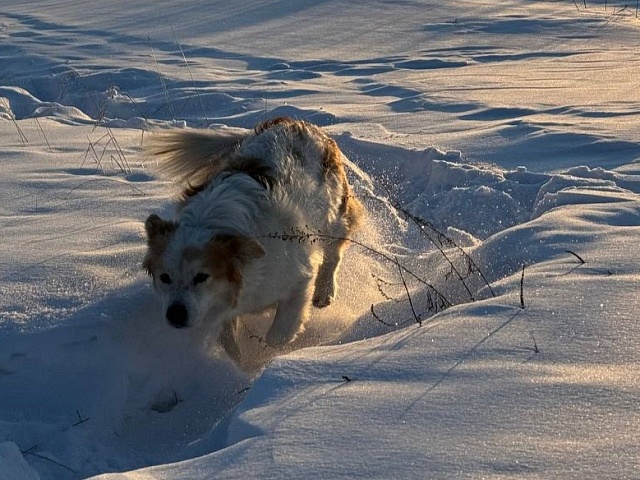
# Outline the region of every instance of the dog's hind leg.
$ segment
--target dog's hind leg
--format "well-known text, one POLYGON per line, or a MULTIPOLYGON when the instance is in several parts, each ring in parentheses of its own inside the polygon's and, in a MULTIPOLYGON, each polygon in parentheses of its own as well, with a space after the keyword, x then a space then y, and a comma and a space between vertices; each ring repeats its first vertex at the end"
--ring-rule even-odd
POLYGON ((266 335, 266 340, 268 345, 274 348, 280 348, 292 342, 296 337, 300 333, 304 330, 304 322, 307 318, 309 314, 310 302, 312 283, 310 278, 302 278, 288 297, 279 300, 273 322, 266 335))

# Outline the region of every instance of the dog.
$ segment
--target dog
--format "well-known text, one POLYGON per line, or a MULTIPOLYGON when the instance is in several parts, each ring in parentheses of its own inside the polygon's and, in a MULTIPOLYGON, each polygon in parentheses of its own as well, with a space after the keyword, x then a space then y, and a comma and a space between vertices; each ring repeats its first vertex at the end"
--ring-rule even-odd
POLYGON ((253 131, 231 132, 205 132, 187 129, 158 135, 148 152, 157 160, 160 171, 186 186, 179 201, 175 220, 166 220, 153 213, 146 219, 147 250, 142 264, 161 299, 166 320, 175 328, 191 328, 205 323, 216 335, 229 355, 238 361, 239 352, 234 333, 236 319, 245 314, 256 313, 275 307, 275 315, 265 339, 269 346, 279 349, 291 343, 303 330, 312 305, 320 309, 332 303, 337 293, 336 277, 344 251, 363 218, 363 206, 354 196, 345 171, 345 157, 333 139, 316 126, 303 121, 280 117, 261 123, 253 131))

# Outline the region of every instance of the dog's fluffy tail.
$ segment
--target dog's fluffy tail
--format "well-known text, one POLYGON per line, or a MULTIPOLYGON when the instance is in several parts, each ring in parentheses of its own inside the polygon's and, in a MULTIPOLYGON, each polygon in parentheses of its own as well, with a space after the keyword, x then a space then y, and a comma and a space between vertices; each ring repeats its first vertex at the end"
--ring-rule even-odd
POLYGON ((227 160, 243 140, 253 133, 249 130, 245 132, 239 130, 208 132, 187 129, 183 130, 158 133, 154 133, 146 149, 148 155, 157 165, 156 169, 161 175, 166 176, 178 183, 193 185, 201 184, 217 172, 225 168, 227 160))

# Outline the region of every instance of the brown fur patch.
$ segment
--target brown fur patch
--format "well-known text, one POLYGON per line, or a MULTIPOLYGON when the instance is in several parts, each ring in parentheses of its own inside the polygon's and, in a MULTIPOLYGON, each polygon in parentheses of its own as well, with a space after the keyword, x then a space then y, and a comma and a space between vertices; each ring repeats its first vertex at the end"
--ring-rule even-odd
POLYGON ((142 266, 150 276, 157 270, 164 252, 171 236, 177 227, 177 223, 164 220, 155 214, 151 214, 145 222, 145 228, 147 236, 147 243, 148 247, 147 252, 143 260, 142 266))
POLYGON ((361 202, 350 192, 343 200, 344 216, 347 224, 348 232, 351 233, 355 231, 362 223, 364 216, 364 208, 361 202))
POLYGON ((342 203, 340 207, 340 212, 346 222, 349 233, 354 231, 361 223, 364 212, 364 208, 358 199, 354 196, 348 181, 344 165, 342 153, 334 140, 326 136, 325 145, 325 154, 323 158, 322 166, 326 176, 334 176, 337 181, 341 184, 343 193, 342 203))
POLYGON ((322 169, 328 174, 336 175, 343 185, 347 180, 342 159, 342 155, 336 143, 333 139, 326 137, 324 143, 325 149, 324 156, 322 160, 322 169))
POLYGON ((207 244, 205 255, 206 262, 213 277, 218 279, 227 281, 230 285, 231 289, 229 301, 232 306, 236 306, 241 292, 243 280, 242 273, 243 268, 252 260, 262 257, 266 253, 261 244, 256 240, 240 236, 230 235, 217 235, 207 244))
POLYGON ((288 117, 280 116, 282 117, 276 117, 257 124, 254 128, 255 133, 259 134, 277 125, 284 124, 290 125, 295 124, 300 122, 292 119, 288 117))

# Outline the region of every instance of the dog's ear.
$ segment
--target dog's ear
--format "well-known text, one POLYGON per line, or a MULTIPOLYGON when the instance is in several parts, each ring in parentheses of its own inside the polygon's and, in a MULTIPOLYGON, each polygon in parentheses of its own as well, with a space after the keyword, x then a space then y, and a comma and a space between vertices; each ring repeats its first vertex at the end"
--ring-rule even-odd
POLYGON ((206 255, 210 267, 220 275, 225 277, 230 283, 241 285, 242 281, 242 270, 248 263, 265 255, 265 248, 255 239, 237 235, 216 235, 209 242, 206 248, 206 255))
POLYGON ((148 249, 141 265, 147 273, 151 275, 155 271, 157 266, 169 240, 170 235, 174 232, 177 227, 177 222, 166 221, 155 214, 151 214, 145 222, 145 228, 147 236, 147 241, 148 249))
POLYGON ((145 228, 149 245, 150 245, 159 237, 166 237, 170 234, 177 228, 177 224, 172 221, 167 221, 155 214, 151 214, 145 222, 145 228))
POLYGON ((241 263, 245 264, 253 260, 263 257, 266 253, 266 251, 262 245, 257 239, 236 236, 232 237, 231 244, 233 248, 232 250, 234 257, 238 259, 241 263))
POLYGON ((223 260, 232 262, 238 266, 243 266, 255 259, 261 258, 266 252, 261 243, 255 239, 237 235, 217 235, 210 240, 207 248, 209 253, 218 261, 223 260))
POLYGON ((216 235, 209 242, 206 248, 206 256, 209 267, 214 276, 225 279, 230 285, 230 293, 229 302, 232 307, 236 306, 242 289, 243 281, 243 269, 248 263, 265 255, 266 251, 258 240, 236 235, 216 235))

